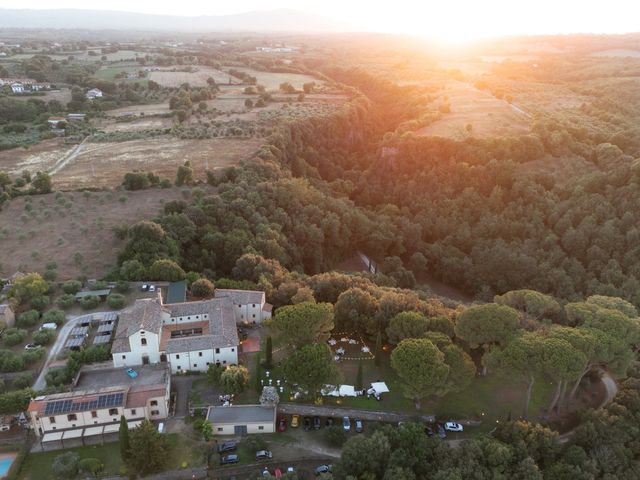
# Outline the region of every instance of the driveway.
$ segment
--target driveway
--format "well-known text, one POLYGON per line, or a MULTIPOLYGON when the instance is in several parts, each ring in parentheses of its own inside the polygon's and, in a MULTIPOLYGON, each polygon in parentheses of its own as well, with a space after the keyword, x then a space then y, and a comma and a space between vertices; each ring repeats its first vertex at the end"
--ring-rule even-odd
POLYGON ((72 329, 84 321, 90 320, 97 315, 102 315, 106 313, 114 313, 119 314, 119 311, 111 311, 107 312, 95 312, 69 318, 68 318, 66 323, 59 329, 57 338, 55 342, 49 350, 47 358, 39 375, 33 385, 33 389, 37 391, 45 390, 46 386, 46 382, 45 378, 50 366, 63 349, 68 336, 72 329))
POLYGON ((189 415, 188 408, 189 394, 192 388, 193 381, 196 377, 189 375, 179 376, 173 375, 171 379, 172 388, 176 391, 176 395, 175 418, 184 418, 189 415))
POLYGON ((391 412, 377 411, 338 407, 327 407, 321 406, 286 403, 280 403, 278 406, 278 412, 284 414, 297 414, 305 416, 312 416, 333 417, 338 418, 346 416, 353 418, 359 418, 364 420, 377 421, 396 423, 400 421, 410 421, 418 418, 423 421, 428 422, 435 422, 435 415, 426 415, 406 414, 391 412))

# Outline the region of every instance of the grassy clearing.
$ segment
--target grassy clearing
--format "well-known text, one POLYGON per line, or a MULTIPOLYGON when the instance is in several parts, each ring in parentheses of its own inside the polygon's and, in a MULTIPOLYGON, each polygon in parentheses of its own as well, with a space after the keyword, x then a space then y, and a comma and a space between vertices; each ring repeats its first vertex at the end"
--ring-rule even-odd
POLYGON ((80 456, 80 459, 89 458, 97 458, 102 461, 104 468, 104 473, 110 475, 118 475, 123 464, 120 455, 119 442, 102 445, 90 446, 66 449, 63 451, 56 451, 36 453, 30 454, 25 461, 19 478, 23 480, 46 480, 54 478, 51 472, 51 466, 55 457, 64 452, 70 451, 75 452, 80 456))

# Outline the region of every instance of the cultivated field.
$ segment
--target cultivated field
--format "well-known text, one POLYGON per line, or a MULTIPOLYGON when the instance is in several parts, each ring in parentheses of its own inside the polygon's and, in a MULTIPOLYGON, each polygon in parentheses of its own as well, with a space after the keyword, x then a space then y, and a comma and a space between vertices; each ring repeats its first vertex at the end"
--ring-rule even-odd
POLYGON ((50 140, 46 140, 39 143, 28 148, 18 148, 4 151, 0 151, 0 171, 4 171, 12 175, 17 175, 23 170, 28 170, 32 172, 41 171, 49 171, 59 159, 71 152, 74 147, 73 145, 65 145, 62 138, 57 138, 50 140))
POLYGON ((127 225, 152 217, 160 211, 163 203, 183 197, 183 189, 172 188, 168 189, 155 189, 136 192, 69 192, 17 198, 4 205, 0 215, 0 243, 2 247, 2 256, 0 260, 0 276, 7 276, 16 271, 42 271, 46 262, 57 261, 60 279, 75 277, 82 274, 95 278, 104 275, 108 267, 116 263, 117 253, 123 248, 123 243, 115 238, 112 228, 116 226, 127 225))
POLYGON ((198 66, 192 67, 198 71, 192 72, 153 71, 149 73, 149 79, 159 84, 164 87, 169 87, 176 88, 185 83, 189 83, 193 87, 204 87, 208 85, 207 81, 210 77, 214 79, 216 83, 227 84, 231 79, 231 83, 238 83, 239 80, 222 71, 207 67, 198 66))
POLYGON ((442 119, 417 131, 417 135, 446 137, 461 140, 470 136, 483 137, 522 134, 529 132, 530 115, 516 106, 510 104, 506 101, 495 98, 490 93, 479 90, 468 84, 461 82, 449 82, 441 93, 441 98, 450 104, 451 113, 443 113, 442 119))
POLYGON ((26 101, 30 99, 38 99, 47 102, 51 100, 56 100, 60 102, 64 105, 71 101, 72 97, 71 94, 71 90, 67 88, 61 88, 63 89, 48 91, 44 92, 44 95, 33 96, 29 95, 22 96, 20 95, 15 95, 10 97, 17 100, 26 101))
POLYGON ((304 83, 314 82, 317 84, 323 83, 321 81, 310 76, 306 75, 290 73, 276 73, 259 71, 243 67, 224 67, 227 68, 232 68, 236 70, 244 72, 256 77, 258 84, 265 86, 267 90, 278 90, 280 83, 288 82, 297 89, 301 89, 304 83))
POLYGON ((175 179, 177 168, 188 160, 193 164, 195 179, 206 179, 206 168, 211 170, 236 165, 242 160, 251 158, 263 141, 259 139, 234 139, 180 140, 173 138, 156 138, 113 143, 85 143, 62 168, 51 174, 55 188, 64 190, 113 187, 121 184, 124 173, 135 170, 151 171, 162 178, 175 179))
POLYGON ((141 114, 147 115, 162 114, 166 114, 171 112, 168 101, 164 103, 137 105, 130 106, 109 110, 105 112, 105 116, 118 117, 130 114, 140 115, 141 114))
POLYGON ((623 57, 640 58, 640 50, 622 49, 616 49, 614 50, 607 50, 595 52, 591 55, 597 57, 623 57))

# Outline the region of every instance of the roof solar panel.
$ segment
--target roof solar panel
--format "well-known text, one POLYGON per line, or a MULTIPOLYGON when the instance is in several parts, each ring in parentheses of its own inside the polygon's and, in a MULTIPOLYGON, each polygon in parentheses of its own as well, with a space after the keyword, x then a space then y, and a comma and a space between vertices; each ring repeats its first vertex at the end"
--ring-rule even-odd
POLYGON ((123 405, 124 393, 112 394, 100 395, 96 400, 79 402, 74 402, 71 400, 60 400, 47 402, 44 415, 54 415, 65 414, 73 412, 95 410, 105 408, 109 408, 123 405))

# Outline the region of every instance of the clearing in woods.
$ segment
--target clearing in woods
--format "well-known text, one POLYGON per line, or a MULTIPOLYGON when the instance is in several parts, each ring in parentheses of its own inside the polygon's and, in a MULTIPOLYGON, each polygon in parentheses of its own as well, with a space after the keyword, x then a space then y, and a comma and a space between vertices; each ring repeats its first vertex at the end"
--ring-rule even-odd
POLYGON ((530 114, 507 102, 493 97, 490 93, 479 90, 466 83, 455 81, 448 82, 445 89, 441 91, 441 98, 448 97, 444 101, 449 103, 451 112, 443 114, 441 119, 417 131, 417 135, 446 137, 461 140, 471 136, 478 137, 500 136, 529 133, 530 114), (468 125, 472 125, 469 131, 468 125))
MULTIPOLYGON (((184 188, 152 189, 141 191, 62 192, 35 196, 18 197, 5 204, 0 212, 0 242, 2 246, 2 258, 0 262, 0 276, 7 276, 16 271, 42 271, 47 262, 56 261, 58 265, 58 273, 61 280, 77 277, 81 274, 96 278, 104 275, 110 265, 115 265, 118 253, 123 247, 124 241, 117 240, 112 230, 114 226, 130 225, 138 221, 151 218, 160 212, 164 202, 184 198, 184 188)), ((210 187, 202 187, 208 192, 215 191, 210 187)))

